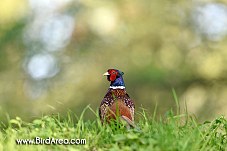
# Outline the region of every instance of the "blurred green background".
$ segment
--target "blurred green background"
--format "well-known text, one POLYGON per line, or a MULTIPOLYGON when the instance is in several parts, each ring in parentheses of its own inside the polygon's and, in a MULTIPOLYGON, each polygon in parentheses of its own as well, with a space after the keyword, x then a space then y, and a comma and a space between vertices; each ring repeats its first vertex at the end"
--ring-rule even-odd
MULTIPOLYGON (((92 108, 97 109, 108 88, 109 84, 103 74, 109 68, 117 68, 125 73, 124 77, 128 93, 135 100, 136 108, 143 107, 153 112, 155 104, 158 104, 158 114, 163 115, 171 108, 176 108, 172 93, 172 87, 176 90, 182 109, 187 104, 188 112, 195 115, 200 120, 210 119, 220 114, 227 114, 227 38, 227 2, 223 0, 198 0, 190 1, 174 0, 170 1, 164 0, 155 1, 145 0, 118 0, 112 1, 96 0, 0 0, 0 118, 5 120, 8 114, 11 118, 19 116, 27 120, 46 114, 57 113, 66 114, 69 109, 78 114, 90 103, 92 108)), ((87 115, 87 120, 95 117, 87 115)))

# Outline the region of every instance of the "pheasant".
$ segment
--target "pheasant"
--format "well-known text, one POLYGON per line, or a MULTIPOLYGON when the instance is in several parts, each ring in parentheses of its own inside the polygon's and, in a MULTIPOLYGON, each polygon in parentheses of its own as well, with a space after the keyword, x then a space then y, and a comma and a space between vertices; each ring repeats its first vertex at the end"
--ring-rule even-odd
POLYGON ((134 124, 134 114, 135 106, 132 100, 127 93, 125 89, 125 85, 124 82, 123 77, 122 77, 124 73, 119 70, 115 69, 110 69, 105 73, 102 75, 107 76, 107 80, 110 81, 110 86, 100 105, 99 110, 99 114, 102 124, 104 121, 109 122, 111 121, 109 120, 116 120, 118 116, 121 120, 122 119, 127 122, 128 126, 131 125, 129 126, 135 127, 134 124))

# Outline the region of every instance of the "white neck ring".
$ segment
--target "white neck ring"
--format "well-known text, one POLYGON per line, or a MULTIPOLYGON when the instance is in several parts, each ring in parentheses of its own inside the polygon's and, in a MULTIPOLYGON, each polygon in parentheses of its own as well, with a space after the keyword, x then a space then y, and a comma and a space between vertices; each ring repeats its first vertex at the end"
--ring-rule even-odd
POLYGON ((115 89, 125 89, 125 86, 111 86, 108 88, 115 89))

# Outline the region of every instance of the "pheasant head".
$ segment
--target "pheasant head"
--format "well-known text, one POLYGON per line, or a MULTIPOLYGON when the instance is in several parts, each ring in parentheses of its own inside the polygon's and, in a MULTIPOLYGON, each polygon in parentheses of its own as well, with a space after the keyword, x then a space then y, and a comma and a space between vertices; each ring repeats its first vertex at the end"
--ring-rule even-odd
POLYGON ((110 88, 117 89, 124 89, 125 87, 124 81, 123 78, 123 74, 125 74, 121 71, 116 69, 108 69, 108 71, 102 75, 107 76, 107 80, 111 82, 110 84, 110 88))

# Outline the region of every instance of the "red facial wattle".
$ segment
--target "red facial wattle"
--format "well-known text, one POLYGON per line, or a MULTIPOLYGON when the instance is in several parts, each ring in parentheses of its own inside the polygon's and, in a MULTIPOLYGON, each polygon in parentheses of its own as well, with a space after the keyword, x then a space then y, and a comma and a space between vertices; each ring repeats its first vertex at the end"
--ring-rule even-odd
POLYGON ((108 73, 110 74, 109 77, 110 75, 109 80, 111 81, 115 81, 117 77, 118 73, 116 70, 112 69, 113 70, 109 70, 108 73))
POLYGON ((116 74, 110 74, 110 81, 115 81, 115 80, 117 76, 116 74))

